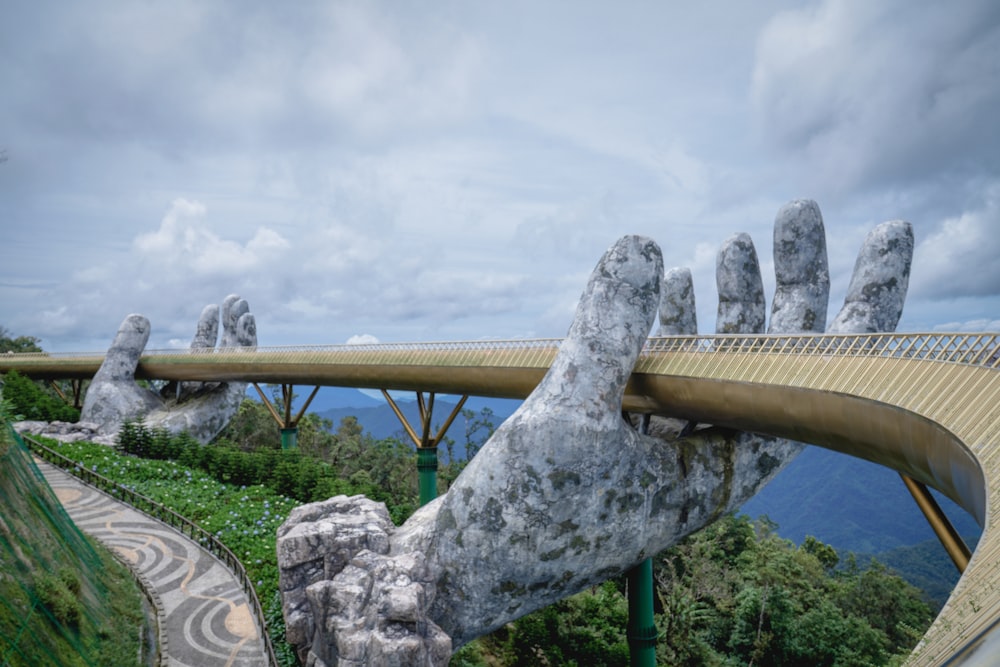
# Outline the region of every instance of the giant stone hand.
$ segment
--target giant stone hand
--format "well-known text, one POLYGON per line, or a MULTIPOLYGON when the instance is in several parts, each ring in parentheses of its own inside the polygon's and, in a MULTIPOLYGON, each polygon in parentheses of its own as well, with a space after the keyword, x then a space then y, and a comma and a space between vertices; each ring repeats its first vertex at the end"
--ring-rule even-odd
MULTIPOLYGON (((163 428, 172 433, 187 431, 200 442, 207 443, 224 428, 238 408, 246 390, 246 383, 170 383, 159 394, 137 384, 135 378, 136 368, 150 336, 150 321, 142 315, 131 314, 123 321, 100 369, 93 379, 86 395, 81 413, 81 421, 96 423, 101 434, 108 435, 115 434, 126 420, 143 420, 147 426, 163 428)), ((224 301, 221 308, 222 336, 218 344, 220 348, 256 346, 256 324, 247 302, 236 295, 230 295, 224 301)), ((219 329, 220 309, 218 305, 209 305, 203 309, 190 347, 192 351, 209 352, 216 347, 219 329)))
MULTIPOLYGON (((544 379, 518 410, 496 432, 444 495, 421 509, 402 526, 395 529, 382 505, 360 497, 339 497, 297 508, 278 531, 278 553, 287 636, 305 663, 318 667, 374 665, 445 665, 453 649, 520 616, 622 572, 741 505, 802 449, 798 443, 708 428, 683 438, 642 436, 620 416, 624 388, 660 305, 662 326, 690 330, 694 321, 690 274, 671 272, 661 298, 662 260, 658 247, 649 239, 626 236, 609 249, 591 275, 568 334, 544 379)), ((793 202, 779 211, 775 232, 778 284, 771 331, 823 330, 829 282, 822 222, 814 202, 793 202)), ((912 235, 908 223, 894 222, 878 227, 865 242, 854 277, 874 287, 849 291, 852 328, 896 326, 908 280, 912 235), (873 267, 867 257, 894 257, 873 267)), ((719 255, 720 329, 734 333, 760 332, 764 323, 763 291, 753 243, 744 234, 728 241, 719 255)))

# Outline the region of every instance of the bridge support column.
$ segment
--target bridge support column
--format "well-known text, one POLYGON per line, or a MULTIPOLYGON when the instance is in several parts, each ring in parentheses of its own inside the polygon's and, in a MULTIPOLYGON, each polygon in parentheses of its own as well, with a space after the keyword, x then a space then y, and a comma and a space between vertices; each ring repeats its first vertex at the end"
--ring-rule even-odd
POLYGON ((298 424, 320 388, 317 384, 314 388, 296 415, 292 418, 292 403, 294 396, 294 385, 288 384, 281 384, 282 397, 276 408, 257 383, 252 383, 263 403, 277 423, 281 432, 281 446, 283 450, 297 448, 297 440, 298 424), (277 411, 282 408, 282 415, 277 411))
POLYGON ((419 502, 422 507, 437 497, 438 450, 436 446, 418 447, 417 454, 417 464, 419 480, 419 502))
POLYGON ((72 396, 72 402, 60 386, 58 382, 54 380, 51 381, 51 387, 63 401, 77 409, 82 408, 81 396, 83 380, 77 379, 70 379, 70 385, 72 396))
POLYGON ((438 455, 437 446, 463 407, 468 397, 467 395, 462 396, 434 437, 431 437, 431 423, 435 398, 435 392, 429 392, 426 400, 423 392, 416 392, 420 422, 420 434, 413 428, 395 401, 384 388, 382 394, 417 448, 417 464, 419 480, 419 500, 421 507, 437 497, 437 483, 438 455))
POLYGON ((628 620, 627 636, 629 647, 631 667, 656 667, 656 643, 658 632, 654 617, 653 592, 653 576, 652 559, 648 558, 627 572, 628 620))
MULTIPOLYGON (((648 558, 627 572, 628 625, 627 630, 631 667, 656 667, 656 643, 658 632, 655 622, 653 601, 654 587, 652 559, 648 558)), ((650 420, 650 414, 642 414, 637 430, 642 434, 647 434, 650 420)))
POLYGON ((970 550, 925 485, 901 473, 900 476, 950 557, 960 573, 964 572, 971 558, 970 550))

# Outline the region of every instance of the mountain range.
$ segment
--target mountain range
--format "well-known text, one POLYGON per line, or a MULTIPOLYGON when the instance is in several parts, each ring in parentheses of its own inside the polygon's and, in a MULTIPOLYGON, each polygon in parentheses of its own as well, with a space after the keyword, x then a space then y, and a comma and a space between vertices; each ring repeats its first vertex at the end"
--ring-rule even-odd
MULTIPOLYGON (((777 534, 800 545, 808 534, 838 550, 841 554, 856 553, 861 564, 872 554, 901 572, 903 576, 940 602, 957 580, 957 574, 919 509, 896 472, 870 462, 817 447, 809 447, 740 510, 752 517, 766 516, 778 525, 777 534)), ((398 419, 382 398, 354 389, 323 387, 310 406, 310 410, 332 421, 335 429, 343 417, 352 416, 375 438, 395 437, 410 442, 398 419)), ((464 407, 480 419, 489 408, 493 425, 498 426, 521 405, 517 400, 470 397, 464 407)), ((931 491, 957 530, 973 546, 981 531, 973 519, 950 500, 931 491)), ((410 424, 419 425, 418 409, 414 394, 392 393, 410 424)), ((432 424, 436 427, 446 419, 459 397, 437 396, 432 424)), ((470 419, 460 415, 447 434, 456 442, 456 456, 460 457, 470 419)))

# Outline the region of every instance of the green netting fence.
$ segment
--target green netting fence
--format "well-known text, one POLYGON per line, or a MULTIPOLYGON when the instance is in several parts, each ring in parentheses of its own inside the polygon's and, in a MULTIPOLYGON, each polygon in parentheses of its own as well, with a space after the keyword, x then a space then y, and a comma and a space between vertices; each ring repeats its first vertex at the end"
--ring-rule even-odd
POLYGON ((107 658, 109 645, 121 640, 107 631, 107 617, 118 604, 107 583, 110 555, 103 553, 73 523, 46 482, 22 439, 6 423, 0 423, 0 667, 101 665, 107 658))

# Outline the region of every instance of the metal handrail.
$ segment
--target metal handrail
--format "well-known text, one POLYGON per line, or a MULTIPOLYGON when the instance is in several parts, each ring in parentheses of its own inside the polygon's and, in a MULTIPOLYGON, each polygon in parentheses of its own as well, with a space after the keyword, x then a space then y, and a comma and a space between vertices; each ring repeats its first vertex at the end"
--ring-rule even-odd
POLYGON ((138 493, 85 467, 28 436, 21 436, 31 449, 42 458, 77 478, 129 505, 138 511, 167 524, 198 543, 224 564, 236 577, 248 599, 264 644, 270 666, 277 667, 278 663, 271 638, 267 630, 266 617, 259 599, 242 563, 235 554, 212 534, 188 519, 148 497, 138 493))
MULTIPOLYGON (((1000 333, 919 332, 914 333, 832 334, 727 334, 657 337, 648 338, 642 355, 695 352, 720 352, 814 356, 819 355, 908 358, 1000 368, 1000 333)), ((531 339, 390 343, 347 345, 275 346, 145 350, 139 361, 154 358, 168 358, 180 361, 186 357, 197 358, 199 363, 232 363, 236 358, 250 362, 255 357, 271 361, 306 358, 311 362, 377 364, 379 355, 386 355, 394 364, 419 365, 426 354, 426 361, 433 364, 443 363, 442 354, 448 357, 462 353, 483 353, 487 355, 464 358, 460 363, 476 366, 512 367, 524 363, 525 356, 531 357, 530 366, 542 359, 532 353, 556 351, 563 339, 531 339), (491 352, 508 353, 491 357, 491 352)), ((0 355, 0 372, 6 368, 16 369, 21 362, 86 360, 100 363, 104 353, 64 353, 19 353, 0 355)))

